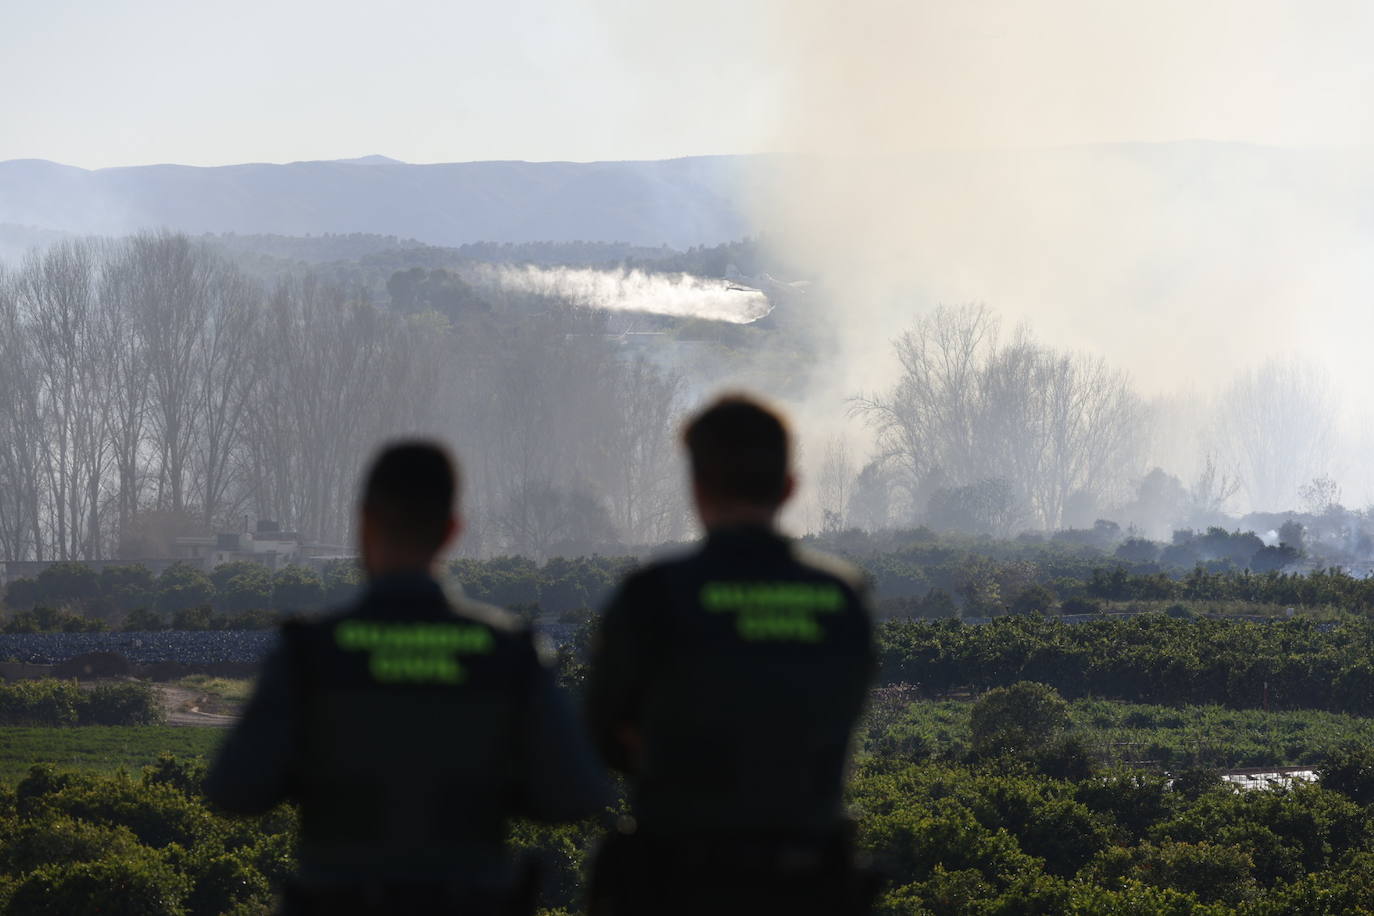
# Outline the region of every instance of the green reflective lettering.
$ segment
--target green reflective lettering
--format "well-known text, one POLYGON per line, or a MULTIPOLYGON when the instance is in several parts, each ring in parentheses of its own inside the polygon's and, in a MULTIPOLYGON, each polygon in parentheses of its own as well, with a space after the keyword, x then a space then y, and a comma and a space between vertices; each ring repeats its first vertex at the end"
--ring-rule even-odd
POLYGON ((480 625, 451 622, 413 622, 403 623, 350 619, 335 625, 335 644, 343 651, 369 653, 369 673, 380 683, 432 683, 457 684, 465 680, 466 672, 455 656, 489 654, 494 648, 495 641, 491 630, 480 625))
POLYGON ((701 606, 709 613, 732 613, 736 615, 736 632, 747 641, 778 641, 819 642, 824 640, 824 630, 817 621, 817 615, 840 612, 846 605, 845 595, 839 585, 831 582, 749 582, 715 581, 704 584, 699 596, 701 606))

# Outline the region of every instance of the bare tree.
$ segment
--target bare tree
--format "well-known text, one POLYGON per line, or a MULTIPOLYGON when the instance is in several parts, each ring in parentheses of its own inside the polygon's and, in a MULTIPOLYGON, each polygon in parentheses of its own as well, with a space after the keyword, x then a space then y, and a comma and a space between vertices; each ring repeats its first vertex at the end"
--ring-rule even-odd
POLYGON ((255 383, 252 351, 262 340, 260 329, 261 306, 259 290, 231 267, 222 264, 217 266, 207 288, 208 314, 197 343, 198 352, 196 392, 200 400, 196 413, 201 421, 194 451, 195 477, 203 520, 207 527, 237 509, 237 503, 229 505, 229 496, 246 416, 255 383))
POLYGON ((1294 359, 1270 361, 1238 377, 1220 399, 1217 424, 1230 459, 1239 470, 1251 507, 1278 510, 1297 497, 1300 486, 1323 472, 1336 436, 1337 395, 1328 375, 1321 367, 1294 359))
POLYGON ((1007 344, 1000 343, 996 318, 984 307, 941 308, 917 322, 895 345, 902 374, 893 389, 884 395, 856 400, 856 410, 877 427, 882 458, 899 470, 914 501, 920 503, 942 489, 968 487, 983 481, 999 481, 999 500, 1029 507, 1037 524, 1050 529, 1061 524, 1070 499, 1101 499, 1124 494, 1139 471, 1139 455, 1145 412, 1127 377, 1094 358, 1057 352, 1035 342, 1025 330, 1018 331, 1007 344))
POLYGON ((1209 453, 1204 460, 1203 466, 1188 493, 1193 518, 1208 521, 1221 514, 1229 500, 1239 491, 1240 483, 1238 479, 1226 473, 1219 468, 1215 456, 1209 453))
POLYGON ((0 548, 6 561, 45 557, 45 541, 43 535, 42 457, 46 450, 40 416, 38 370, 19 308, 17 281, 0 273, 0 548))
POLYGON ((178 234, 138 235, 129 240, 133 271, 135 319, 146 352, 152 396, 151 408, 156 456, 156 507, 177 512, 186 509, 187 476, 202 403, 197 387, 201 342, 208 317, 208 289, 215 265, 211 254, 178 234))
POLYGON ((1324 514, 1340 507, 1341 495, 1341 487, 1337 481, 1327 475, 1319 475, 1299 488, 1299 495, 1307 511, 1312 514, 1324 514))
POLYGON ((450 313, 399 314, 375 307, 365 290, 339 287, 309 276, 283 279, 268 294, 211 251, 179 234, 143 234, 112 243, 81 241, 58 245, 0 279, 0 550, 6 558, 80 558, 170 552, 178 536, 235 523, 240 514, 278 521, 306 537, 341 544, 351 539, 357 470, 382 439, 423 432, 453 439, 465 462, 467 509, 489 533, 477 549, 532 552, 658 542, 680 536, 688 520, 674 435, 683 400, 683 379, 642 359, 631 359, 600 313, 546 298, 509 296, 499 317, 480 308, 450 313))
POLYGON ((25 260, 16 277, 17 305, 34 358, 39 408, 34 420, 45 440, 41 474, 46 485, 45 503, 49 546, 59 559, 98 558, 101 552, 100 532, 101 482, 105 467, 108 403, 104 397, 102 363, 105 355, 99 343, 96 303, 95 254, 91 243, 67 240, 25 260))
POLYGON ((113 487, 116 512, 114 539, 119 539, 141 509, 148 476, 148 431, 151 391, 151 373, 146 344, 137 320, 137 306, 139 294, 137 257, 130 245, 123 243, 107 251, 101 267, 99 336, 100 346, 107 356, 106 397, 110 412, 109 437, 114 473, 113 487))
POLYGON ((677 423, 681 415, 683 384, 680 376, 660 372, 643 360, 612 362, 603 420, 606 426, 605 434, 597 437, 603 447, 599 459, 612 519, 626 544, 654 544, 680 536, 684 528, 683 469, 674 440, 677 423))
POLYGON ((856 474, 850 455, 847 442, 843 436, 831 436, 826 444, 817 476, 817 497, 822 516, 824 529, 832 531, 845 528, 851 492, 856 474))

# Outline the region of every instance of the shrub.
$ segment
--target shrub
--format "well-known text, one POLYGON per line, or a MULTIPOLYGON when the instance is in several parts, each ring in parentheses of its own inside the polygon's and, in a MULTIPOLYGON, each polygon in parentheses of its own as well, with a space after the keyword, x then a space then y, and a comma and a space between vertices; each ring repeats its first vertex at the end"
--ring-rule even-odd
POLYGON ((100 571, 100 587, 104 603, 115 610, 127 612, 139 608, 146 607, 152 603, 155 597, 153 576, 148 568, 139 564, 108 566, 100 571))
POLYGON ((186 903, 189 916, 220 916, 244 905, 258 904, 264 908, 271 895, 267 879, 249 863, 232 853, 220 853, 213 855, 205 855, 190 863, 189 873, 195 883, 186 903))
POLYGON ((231 617, 223 621, 224 628, 230 630, 255 630, 270 629, 276 626, 280 621, 280 617, 275 612, 265 609, 259 609, 245 612, 231 617))
POLYGON ((1318 768, 1320 783, 1323 787, 1340 793, 1362 805, 1374 804, 1374 750, 1364 746, 1352 744, 1344 744, 1328 753, 1318 768))
POLYGON ((363 572, 358 562, 350 560, 334 560, 324 565, 321 577, 325 603, 330 606, 338 606, 350 602, 357 597, 363 586, 365 579, 363 572))
POLYGON ((201 792, 207 768, 203 760, 179 758, 169 753, 162 753, 156 763, 144 768, 142 782, 146 785, 169 785, 190 796, 198 796, 201 792))
POLYGON ((22 612, 11 616, 6 621, 3 630, 6 634, 15 634, 36 633, 41 631, 37 618, 32 612, 22 612))
POLYGON ((267 608, 271 602, 271 573, 264 564, 253 561, 235 561, 215 567, 209 574, 217 595, 216 605, 223 613, 239 613, 267 608))
POLYGON ((203 572, 185 563, 175 563, 164 570, 157 580, 156 593, 156 606, 161 613, 169 615, 177 611, 208 604, 213 595, 213 585, 203 572))
POLYGON ((137 608, 127 613, 122 630, 127 631, 139 631, 156 632, 166 628, 163 618, 156 613, 145 608, 137 608))
POLYGON ((211 609, 207 604, 197 607, 185 608, 175 611, 172 616, 172 630, 200 631, 213 629, 215 621, 211 609))
POLYGON ((319 608, 323 600, 323 588, 320 578, 311 570, 298 566, 287 566, 275 574, 272 579, 272 607, 280 612, 292 612, 313 610, 319 608))
POLYGON ((132 832, 121 826, 101 826, 59 815, 51 815, 24 821, 10 821, 0 837, 0 870, 10 874, 21 874, 45 865, 98 860, 107 856, 135 855, 144 850, 132 832))
POLYGON ((107 625, 100 620, 69 612, 63 609, 44 606, 36 606, 30 610, 13 615, 6 623, 5 632, 11 633, 62 632, 97 632, 107 629, 107 625))
POLYGON ((165 714, 154 688, 142 680, 100 684, 84 696, 78 711, 80 725, 151 725, 163 723, 165 714))
POLYGON ((20 681, 0 685, 0 726, 56 726, 77 724, 80 709, 84 699, 81 690, 74 681, 48 679, 20 681))
POLYGON ((165 716, 152 686, 138 681, 102 684, 89 691, 83 691, 73 680, 43 679, 0 684, 0 725, 9 726, 142 725, 160 724, 165 716))
POLYGON ((39 600, 46 603, 84 608, 98 597, 100 590, 99 576, 92 568, 82 563, 68 561, 56 563, 43 570, 37 577, 39 600))
POLYGON ((1002 752, 1025 753, 1037 750, 1049 744, 1069 723, 1068 705, 1056 690, 1043 684, 1023 681, 1004 688, 996 688, 987 692, 973 706, 970 723, 974 748, 979 753, 986 754, 1002 752))
POLYGON ((1014 613, 1022 614, 1037 613, 1044 613, 1054 607, 1055 601, 1055 596, 1049 589, 1041 585, 1031 585, 1021 591, 1012 602, 1011 609, 1014 613))
POLYGON ((44 866, 33 871, 16 886, 6 911, 13 916, 143 916, 185 916, 183 904, 191 889, 190 877, 179 874, 153 852, 140 855, 113 856, 92 862, 71 862, 44 866))
POLYGON ((12 610, 29 609, 39 602, 41 592, 36 580, 32 578, 17 578, 9 583, 6 587, 4 595, 4 604, 12 610))
POLYGON ((73 778, 53 791, 30 795, 26 806, 29 811, 61 814, 106 826, 124 826, 134 833, 143 844, 160 850, 174 843, 186 850, 217 834, 221 828, 202 803, 189 797, 172 785, 135 782, 122 773, 108 779, 73 778))

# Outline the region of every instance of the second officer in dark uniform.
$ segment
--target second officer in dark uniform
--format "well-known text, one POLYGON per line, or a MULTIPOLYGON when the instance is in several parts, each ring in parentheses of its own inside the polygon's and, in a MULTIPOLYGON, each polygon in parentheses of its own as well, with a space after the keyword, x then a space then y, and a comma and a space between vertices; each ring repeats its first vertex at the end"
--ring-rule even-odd
POLYGON ((609 764, 627 774, 634 819, 633 832, 613 836, 603 851, 591 889, 593 914, 854 913, 863 907, 847 838, 842 787, 851 738, 875 664, 871 620, 861 576, 846 564, 805 551, 776 531, 776 516, 794 489, 788 432, 777 414, 754 400, 736 396, 718 400, 686 427, 695 505, 708 535, 702 547, 680 559, 654 564, 628 577, 605 611, 594 646, 587 688, 587 712, 594 739, 609 764))
POLYGON ((360 529, 362 558, 369 582, 360 600, 337 614, 285 626, 281 648, 266 660, 254 696, 208 774, 205 792, 226 810, 253 815, 289 799, 300 803, 300 872, 287 897, 287 912, 313 914, 507 914, 534 909, 504 846, 507 819, 520 815, 555 821, 582 818, 598 811, 606 801, 595 757, 527 626, 502 610, 461 599, 450 601, 432 574, 436 558, 460 530, 456 470, 444 449, 418 441, 392 446, 379 455, 366 481, 360 529))

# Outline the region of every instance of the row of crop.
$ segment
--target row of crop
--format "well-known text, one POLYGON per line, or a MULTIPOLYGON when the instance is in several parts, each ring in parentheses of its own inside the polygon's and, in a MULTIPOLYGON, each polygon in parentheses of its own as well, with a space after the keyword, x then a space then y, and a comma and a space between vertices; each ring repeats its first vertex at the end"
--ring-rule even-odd
POLYGON ((153 725, 164 721, 164 714, 153 687, 146 682, 134 681, 99 684, 90 689, 82 689, 74 680, 40 679, 0 683, 0 726, 153 725))
MULTIPOLYGON (((1374 610, 1374 579, 1358 577, 1338 569, 1254 572, 1230 555, 1254 547, 1254 535, 1214 529, 1182 539, 1200 552, 1193 566, 1173 566, 1138 550, 1138 539, 1126 541, 1113 553, 1094 542, 1026 539, 995 541, 943 536, 922 530, 879 537, 861 532, 840 532, 807 541, 848 558, 867 571, 884 615, 931 617, 1062 610, 1081 613, 1111 602, 1233 602, 1250 605, 1374 610)), ((306 611, 342 603, 358 593, 362 572, 353 561, 333 561, 317 571, 294 565, 274 572, 255 562, 239 561, 203 571, 189 564, 175 564, 156 576, 139 564, 106 566, 99 571, 78 562, 55 563, 34 578, 11 581, 3 596, 11 625, 32 628, 33 620, 12 621, 36 608, 67 609, 73 618, 92 617, 112 622, 137 609, 169 624, 176 614, 208 608, 217 619, 229 620, 253 613, 306 611)), ((523 556, 457 560, 448 565, 447 578, 473 597, 520 610, 562 614, 599 606, 637 560, 631 557, 554 558, 541 563, 523 556)))
POLYGON ((998 618, 986 625, 972 626, 955 621, 890 621, 879 628, 883 684, 911 683, 927 695, 943 695, 966 687, 977 691, 1026 679, 1050 685, 1071 697, 1096 696, 1151 704, 1318 709, 1374 716, 1374 623, 1357 617, 1326 625, 1299 618, 1265 623, 1218 619, 1179 619, 1153 613, 1127 619, 1106 619, 1073 625, 1035 615, 998 618))
MULTIPOLYGON (((216 566, 207 573, 188 563, 173 564, 156 576, 139 564, 108 566, 99 571, 76 561, 53 564, 33 579, 21 578, 8 583, 3 600, 9 611, 1 628, 6 632, 79 631, 119 626, 136 630, 177 629, 257 628, 272 625, 281 615, 343 604, 357 595, 362 583, 361 569, 350 561, 333 561, 319 571, 291 565, 275 572, 256 562, 238 561, 216 566)), ((484 561, 456 560, 449 566, 448 579, 474 598, 521 610, 566 613, 602 603, 618 580, 636 562, 631 558, 552 559, 540 565, 524 557, 503 557, 484 561)))
MULTIPOLYGON (((1134 764, 1170 770, 1194 766, 1225 769, 1312 765, 1351 743, 1374 748, 1374 719, 1313 710, 1236 710, 1218 706, 1173 707, 1079 698, 1064 705, 1063 733, 1072 737, 1088 760, 1105 764, 1134 764)), ((874 693, 860 736, 860 750, 867 756, 895 755, 914 760, 964 761, 974 750, 973 711, 976 704, 962 700, 911 700, 908 692, 880 690, 874 693)), ((1017 711, 1013 717, 1020 725, 1031 719, 1017 711)))

